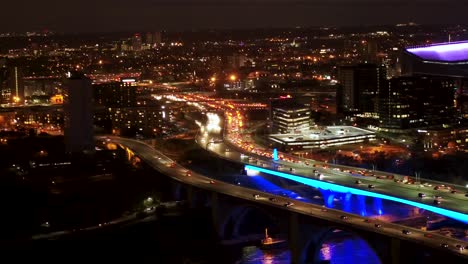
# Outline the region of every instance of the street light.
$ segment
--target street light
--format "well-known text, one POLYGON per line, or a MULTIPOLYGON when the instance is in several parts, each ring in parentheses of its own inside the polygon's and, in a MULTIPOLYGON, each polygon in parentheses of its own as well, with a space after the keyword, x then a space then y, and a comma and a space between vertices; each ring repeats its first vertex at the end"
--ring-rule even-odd
POLYGON ((237 78, 236 75, 232 74, 231 76, 230 74, 230 80, 232 81, 236 81, 237 78))

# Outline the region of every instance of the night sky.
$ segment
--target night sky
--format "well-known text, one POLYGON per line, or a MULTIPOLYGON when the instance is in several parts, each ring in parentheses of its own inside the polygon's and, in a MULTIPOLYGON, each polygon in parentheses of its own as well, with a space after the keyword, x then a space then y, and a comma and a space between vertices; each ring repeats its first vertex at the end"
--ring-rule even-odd
POLYGON ((46 29, 63 32, 100 32, 146 30, 181 30, 223 28, 252 28, 339 25, 392 24, 412 21, 424 24, 455 23, 468 24, 468 17, 465 13, 468 9, 468 0, 309 0, 73 0, 7 0, 0 3, 0 32, 15 31, 29 31, 46 29))

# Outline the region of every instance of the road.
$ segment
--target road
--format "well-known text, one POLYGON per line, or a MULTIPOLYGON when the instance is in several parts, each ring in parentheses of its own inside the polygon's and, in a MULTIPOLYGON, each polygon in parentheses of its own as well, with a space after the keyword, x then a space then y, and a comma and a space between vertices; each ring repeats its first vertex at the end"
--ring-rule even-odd
MULTIPOLYGON (((421 184, 412 184, 398 183, 391 179, 378 179, 379 176, 384 177, 392 174, 376 171, 369 171, 376 176, 364 176, 356 172, 365 170, 358 168, 336 165, 310 160, 295 158, 295 162, 291 162, 284 160, 273 161, 271 158, 249 152, 232 144, 227 147, 225 143, 208 144, 207 149, 219 156, 237 162, 262 167, 287 173, 328 182, 363 190, 400 198, 432 206, 434 205, 434 200, 439 200, 441 203, 436 207, 447 209, 465 214, 465 219, 468 219, 468 199, 463 192, 451 193, 448 189, 434 190, 436 182, 429 182, 425 185, 421 184), (420 199, 419 193, 423 193, 425 197, 420 199), (435 199, 436 196, 440 196, 440 198, 435 199), (355 182, 360 180, 360 184, 355 182), (368 187, 373 184, 373 188, 368 187), (355 173, 347 172, 351 171, 355 173)), ((200 138, 197 142, 209 141, 209 139, 200 138)), ((202 147, 206 147, 201 144, 202 147)))
POLYGON ((359 216, 332 209, 327 209, 321 206, 303 202, 281 196, 277 196, 264 192, 240 186, 218 181, 200 174, 193 172, 189 175, 187 169, 177 164, 172 160, 146 143, 134 140, 115 137, 110 137, 111 140, 130 149, 149 165, 160 172, 178 181, 195 186, 199 188, 216 192, 270 206, 275 207, 294 212, 334 222, 338 222, 346 226, 378 233, 391 237, 395 237, 404 240, 408 240, 431 247, 440 248, 442 243, 448 244, 447 250, 468 258, 468 250, 461 251, 455 246, 464 243, 459 240, 435 234, 430 234, 421 230, 404 227, 400 225, 373 220, 370 222, 366 222, 366 218, 359 216), (408 235, 402 233, 403 228, 412 232, 408 235), (295 204, 289 207, 284 206, 287 202, 295 204), (375 227, 377 223, 383 226, 379 228, 375 227), (346 220, 342 220, 342 216, 347 216, 346 220), (271 201, 272 196, 277 200, 271 201), (260 196, 255 198, 256 194, 260 196))

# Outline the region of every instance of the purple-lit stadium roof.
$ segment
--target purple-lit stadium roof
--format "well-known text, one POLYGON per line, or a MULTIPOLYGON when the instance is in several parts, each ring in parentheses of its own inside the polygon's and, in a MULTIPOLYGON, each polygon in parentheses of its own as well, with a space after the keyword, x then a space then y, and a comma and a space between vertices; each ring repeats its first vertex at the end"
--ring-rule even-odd
POLYGON ((455 62, 468 61, 468 41, 463 41, 461 42, 443 43, 426 46, 420 47, 411 48, 407 48, 406 51, 424 60, 429 61, 451 62, 455 62))

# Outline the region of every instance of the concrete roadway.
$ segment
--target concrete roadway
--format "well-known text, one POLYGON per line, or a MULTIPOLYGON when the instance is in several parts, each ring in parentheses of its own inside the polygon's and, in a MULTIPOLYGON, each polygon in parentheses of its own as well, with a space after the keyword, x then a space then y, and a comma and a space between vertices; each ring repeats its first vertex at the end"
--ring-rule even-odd
POLYGON ((408 240, 431 247, 440 248, 442 243, 448 244, 447 252, 448 251, 468 258, 468 250, 460 251, 455 245, 465 245, 462 241, 456 239, 434 234, 426 235, 430 233, 416 229, 404 227, 400 225, 372 220, 371 223, 365 222, 366 218, 359 216, 332 209, 327 209, 321 206, 298 201, 293 199, 273 195, 268 193, 223 182, 215 181, 211 178, 192 172, 190 177, 187 169, 177 164, 172 160, 146 143, 140 141, 115 137, 108 137, 114 142, 127 147, 155 169, 176 180, 185 183, 204 189, 251 201, 258 203, 280 208, 305 215, 308 215, 329 221, 336 222, 358 229, 367 230, 385 235, 385 236, 394 237, 404 240, 408 240), (403 228, 412 232, 407 235, 402 233, 403 228), (288 202, 295 204, 289 207, 284 206, 288 202), (277 201, 270 201, 270 197, 275 197, 277 201), (375 227, 376 223, 382 224, 380 228, 375 227), (347 216, 347 219, 342 219, 342 216, 347 216), (254 197, 259 194, 259 198, 254 197))
MULTIPOLYGON (((307 177, 341 185, 393 196, 430 205, 434 205, 435 196, 440 196, 441 203, 438 207, 468 214, 468 197, 465 196, 464 190, 453 194, 447 190, 433 190, 437 183, 427 181, 433 186, 426 186, 419 184, 412 184, 398 183, 390 179, 378 179, 377 176, 385 176, 393 174, 377 171, 368 171, 376 176, 363 176, 357 173, 352 174, 340 170, 348 170, 356 172, 365 169, 330 164, 311 160, 307 160, 308 165, 302 160, 298 163, 294 163, 282 160, 274 161, 270 158, 251 153, 239 148, 231 146, 226 153, 226 145, 223 143, 208 145, 208 149, 218 155, 233 161, 285 172, 286 173, 307 177), (324 176, 318 178, 312 171, 316 170, 324 176), (424 193, 427 197, 419 198, 418 193, 424 193), (368 187, 371 183, 375 187, 371 189, 368 187), (356 185, 356 179, 362 182, 356 185), (323 166, 328 166, 328 168, 323 168, 323 166), (278 165, 282 166, 278 169, 278 165), (293 171, 289 170, 293 167, 293 171)), ((297 157, 296 160, 301 160, 297 157)))

